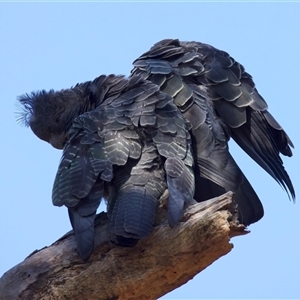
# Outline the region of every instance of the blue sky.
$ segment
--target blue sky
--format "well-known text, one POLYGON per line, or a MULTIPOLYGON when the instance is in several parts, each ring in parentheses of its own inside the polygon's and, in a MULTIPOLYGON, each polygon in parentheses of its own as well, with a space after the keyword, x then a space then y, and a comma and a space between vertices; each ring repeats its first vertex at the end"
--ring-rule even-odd
MULTIPOLYGON (((2 115, 1 120, 1 162, 0 261, 0 275, 21 261, 34 250, 49 245, 71 229, 66 209, 52 206, 51 192, 61 153, 40 140, 29 130, 18 125, 15 119, 16 97, 24 93, 44 89, 58 89, 67 88, 79 82, 93 79, 101 74, 129 74, 133 60, 147 50, 156 42, 165 38, 178 38, 182 40, 195 40, 210 44, 229 53, 242 64, 253 77, 259 91, 268 103, 270 111, 288 133, 296 147, 293 158, 283 158, 298 195, 300 186, 298 171, 300 166, 299 151, 300 138, 299 123, 300 97, 299 93, 300 3, 184 3, 0 3, 0 82, 2 115)), ((265 210, 264 219, 250 226, 251 234, 233 239, 234 249, 183 286, 163 297, 164 299, 235 298, 300 298, 299 272, 300 268, 300 241, 299 237, 300 219, 300 203, 292 204, 282 188, 249 158, 232 142, 230 148, 235 158, 262 200, 265 210)))

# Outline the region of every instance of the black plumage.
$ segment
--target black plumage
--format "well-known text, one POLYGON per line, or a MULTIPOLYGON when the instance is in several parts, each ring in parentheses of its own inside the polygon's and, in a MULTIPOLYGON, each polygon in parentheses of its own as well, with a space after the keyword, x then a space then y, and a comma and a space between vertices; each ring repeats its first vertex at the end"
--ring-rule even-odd
POLYGON ((232 137, 242 149, 286 189, 291 198, 295 199, 295 192, 291 181, 283 166, 280 154, 292 157, 292 141, 268 111, 266 102, 259 94, 251 77, 242 66, 226 53, 211 46, 197 42, 182 42, 172 39, 160 41, 135 61, 130 77, 110 75, 102 75, 95 79, 61 91, 43 91, 18 97, 24 108, 22 119, 40 139, 50 143, 53 147, 64 150, 54 183, 52 197, 54 206, 67 206, 71 224, 74 230, 80 256, 86 260, 91 255, 94 241, 94 218, 102 197, 107 200, 110 232, 122 246, 132 246, 140 239, 148 236, 151 232, 159 200, 167 188, 169 192, 168 219, 171 228, 178 223, 185 204, 189 204, 193 199, 201 201, 220 195, 229 190, 234 192, 239 211, 240 222, 246 225, 256 222, 263 216, 263 207, 256 193, 229 152, 228 141, 232 137))
MULTIPOLYGON (((123 245, 132 245, 139 239, 148 236, 151 232, 159 199, 166 189, 168 183, 172 184, 171 194, 177 190, 184 202, 189 202, 193 199, 194 181, 192 169, 193 165, 193 157, 191 151, 191 141, 187 122, 174 103, 172 97, 160 91, 158 86, 137 76, 127 79, 122 76, 99 76, 93 81, 80 84, 68 90, 33 93, 19 98, 25 109, 23 119, 38 137, 50 143, 57 148, 63 148, 63 154, 54 183, 52 196, 53 204, 57 206, 67 206, 71 223, 75 233, 79 253, 83 259, 87 259, 92 252, 94 237, 94 218, 102 197, 107 198, 111 234, 116 236, 119 243, 123 245), (180 189, 177 182, 185 173, 189 175, 185 185, 186 190, 180 189), (173 169, 168 165, 169 158, 177 161, 181 168, 173 169), (166 169, 169 177, 166 182, 166 169)), ((183 209, 171 206, 168 213, 172 216, 172 227, 178 222, 183 209)))
POLYGON ((191 132, 195 163, 194 171, 196 183, 195 200, 200 201, 217 196, 229 190, 235 192, 240 212, 240 221, 246 225, 256 222, 263 216, 263 207, 258 197, 248 181, 230 154, 228 147, 228 140, 232 137, 243 150, 288 191, 291 198, 295 199, 295 192, 291 181, 283 166, 280 154, 291 156, 293 144, 286 133, 268 111, 266 102, 258 92, 250 74, 246 72, 243 66, 237 62, 227 53, 209 45, 198 42, 181 42, 177 40, 167 39, 157 43, 148 51, 135 60, 132 75, 138 75, 159 85, 161 91, 170 95, 174 98, 174 102, 192 126, 191 132))

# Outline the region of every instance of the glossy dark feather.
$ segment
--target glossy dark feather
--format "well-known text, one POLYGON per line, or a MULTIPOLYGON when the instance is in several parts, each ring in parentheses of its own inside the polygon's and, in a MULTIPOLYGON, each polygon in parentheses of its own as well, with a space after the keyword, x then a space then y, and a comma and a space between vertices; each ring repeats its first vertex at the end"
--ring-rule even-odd
POLYGON ((182 42, 170 39, 158 42, 148 51, 135 60, 132 75, 140 75, 160 86, 160 90, 172 96, 176 105, 191 124, 192 142, 196 164, 194 168, 196 185, 195 199, 201 201, 218 195, 229 190, 236 192, 236 200, 239 205, 241 220, 246 225, 256 222, 263 216, 263 208, 257 195, 230 154, 228 148, 228 141, 231 136, 247 154, 251 157, 290 193, 291 197, 295 199, 295 192, 290 179, 283 166, 280 154, 292 156, 291 148, 292 144, 288 136, 267 110, 267 104, 256 89, 251 76, 247 73, 242 65, 237 62, 227 53, 209 45, 197 42, 182 42), (162 65, 164 69, 160 72, 162 65))
POLYGON ((263 208, 257 195, 229 152, 228 141, 232 137, 247 154, 251 157, 295 198, 295 192, 291 181, 283 166, 280 154, 292 157, 292 142, 278 123, 268 111, 266 102, 258 92, 250 74, 227 53, 209 45, 196 42, 180 42, 176 40, 164 40, 157 43, 134 62, 134 68, 130 77, 110 75, 102 75, 93 80, 59 91, 43 91, 20 96, 19 100, 24 107, 23 120, 39 138, 59 149, 63 149, 63 155, 54 181, 52 197, 54 206, 67 206, 71 224, 74 230, 80 256, 86 260, 92 254, 94 239, 94 218, 102 196, 107 197, 110 234, 116 236, 118 243, 124 246, 132 246, 141 238, 147 237, 151 233, 158 203, 165 190, 169 189, 168 216, 169 225, 173 227, 179 222, 185 203, 190 204, 194 196, 198 202, 220 195, 229 190, 235 192, 241 222, 246 225, 256 222, 263 216, 263 208))
POLYGON ((94 221, 97 209, 100 203, 100 200, 103 194, 103 182, 99 181, 93 186, 88 196, 80 201, 77 206, 73 207, 68 207, 68 212, 70 221, 75 234, 76 241, 78 246, 78 251, 83 260, 87 260, 90 256, 92 252, 94 245, 94 221))
POLYGON ((195 191, 195 187, 194 176, 192 166, 188 167, 183 161, 176 157, 168 158, 165 163, 165 168, 169 193, 168 208, 168 220, 171 227, 174 227, 178 223, 183 211, 184 204, 189 204, 192 202, 195 191))
MULTIPOLYGON (((63 149, 63 154, 54 183, 52 197, 54 205, 68 207, 70 221, 74 230, 80 256, 86 260, 92 252, 94 236, 94 220, 96 211, 103 196, 108 197, 108 212, 110 219, 110 232, 117 237, 119 243, 126 246, 133 246, 138 239, 148 236, 151 232, 159 199, 167 187, 167 183, 170 182, 170 189, 178 188, 178 179, 188 172, 183 168, 192 169, 193 157, 191 151, 191 139, 188 130, 190 125, 178 109, 170 95, 161 92, 158 86, 137 75, 127 79, 122 76, 106 76, 101 76, 92 81, 76 85, 73 89, 35 95, 23 101, 28 112, 25 120, 41 138, 63 149), (163 162, 176 157, 182 168, 176 178, 167 181, 163 162), (51 115, 44 116, 43 102, 51 115), (68 95, 78 95, 75 103, 73 96, 68 100, 68 95), (65 104, 65 109, 60 108, 65 104)), ((190 202, 193 197, 193 189, 189 191, 181 189, 185 202, 190 202)), ((189 172, 188 181, 184 188, 193 187, 193 173, 189 172)), ((178 208, 176 221, 178 222, 182 210, 178 208)), ((172 171, 172 166, 168 166, 168 172, 172 171)), ((176 225, 174 220, 171 225, 176 225)))
POLYGON ((162 160, 158 154, 154 145, 148 140, 144 140, 145 144, 143 148, 141 156, 138 162, 134 161, 130 161, 125 168, 117 168, 114 179, 111 184, 111 189, 114 189, 108 200, 109 204, 109 213, 111 221, 110 229, 113 234, 117 236, 118 242, 122 245, 126 245, 134 239, 138 240, 149 235, 152 231, 152 227, 154 220, 159 199, 166 188, 165 175, 163 168, 162 160))

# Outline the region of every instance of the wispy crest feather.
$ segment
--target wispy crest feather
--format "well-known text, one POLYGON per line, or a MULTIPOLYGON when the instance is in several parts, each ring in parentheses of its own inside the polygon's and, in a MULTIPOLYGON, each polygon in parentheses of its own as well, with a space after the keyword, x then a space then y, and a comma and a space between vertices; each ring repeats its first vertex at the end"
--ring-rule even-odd
POLYGON ((16 113, 16 119, 19 124, 29 128, 30 124, 30 120, 33 114, 34 106, 34 100, 37 94, 33 92, 30 94, 27 93, 17 97, 16 110, 15 115, 16 113))

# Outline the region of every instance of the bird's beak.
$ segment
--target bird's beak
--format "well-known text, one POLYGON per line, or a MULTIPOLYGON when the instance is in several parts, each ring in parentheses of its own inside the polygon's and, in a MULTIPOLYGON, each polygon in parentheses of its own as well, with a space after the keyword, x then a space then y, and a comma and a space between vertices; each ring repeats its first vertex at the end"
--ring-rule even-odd
POLYGON ((64 137, 62 136, 64 135, 52 135, 49 140, 49 143, 55 148, 61 150, 64 148, 65 142, 66 141, 64 137))

